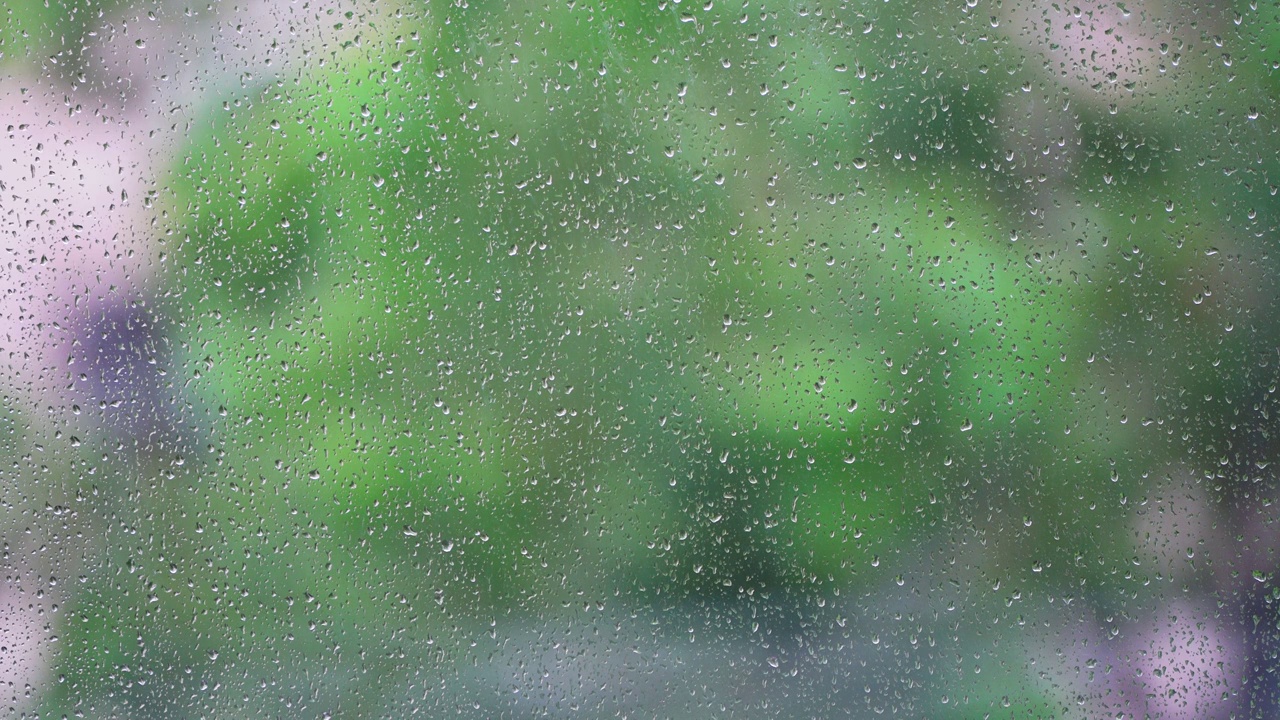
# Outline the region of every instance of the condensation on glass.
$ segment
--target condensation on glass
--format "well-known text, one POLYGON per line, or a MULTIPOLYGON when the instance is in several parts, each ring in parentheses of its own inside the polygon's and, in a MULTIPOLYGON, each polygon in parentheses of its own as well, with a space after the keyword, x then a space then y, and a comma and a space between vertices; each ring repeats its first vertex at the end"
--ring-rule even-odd
POLYGON ((0 24, 0 703, 7 717, 1040 717, 1229 718, 1280 714, 1276 392, 1280 347, 1276 278, 1280 16, 1258 3, 724 2, 110 2, 8 2, 0 24))

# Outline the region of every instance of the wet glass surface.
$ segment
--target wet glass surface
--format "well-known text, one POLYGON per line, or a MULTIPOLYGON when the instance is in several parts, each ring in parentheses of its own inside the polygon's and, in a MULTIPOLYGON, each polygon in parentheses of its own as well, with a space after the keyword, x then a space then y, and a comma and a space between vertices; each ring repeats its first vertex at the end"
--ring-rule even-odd
POLYGON ((10 717, 1006 717, 1263 718, 1280 714, 1276 387, 1280 348, 1276 241, 1280 16, 1259 3, 1006 3, 430 2, 94 2, 6 3, 0 33, 0 707, 10 717))

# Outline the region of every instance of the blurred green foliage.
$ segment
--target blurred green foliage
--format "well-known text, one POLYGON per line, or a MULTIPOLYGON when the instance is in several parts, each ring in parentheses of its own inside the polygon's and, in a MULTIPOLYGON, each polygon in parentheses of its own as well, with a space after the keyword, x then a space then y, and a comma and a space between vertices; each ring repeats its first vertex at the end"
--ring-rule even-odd
MULTIPOLYGON (((891 584, 962 607, 950 651, 987 647, 969 626, 979 615, 1016 622, 1051 611, 1043 599, 1085 596, 1100 614, 1145 612, 1156 569, 1134 570, 1131 514, 1171 473, 1224 474, 1218 498, 1272 448, 1249 450, 1241 435, 1273 402, 1275 262, 1265 244, 1276 228, 1273 25, 1227 41, 1248 46, 1226 70, 1206 37, 1166 82, 1126 93, 1083 89, 1021 39, 992 29, 988 12, 935 4, 469 3, 367 7, 322 18, 336 37, 230 91, 195 95, 190 132, 161 177, 167 270, 156 293, 168 317, 190 455, 127 510, 147 535, 145 553, 119 521, 107 522, 106 558, 70 611, 60 687, 48 707, 86 702, 195 716, 251 714, 260 678, 300 701, 264 712, 312 716, 317 708, 386 715, 418 669, 443 676, 484 658, 472 643, 499 621, 572 625, 595 606, 643 612, 814 613, 826 603, 861 602, 872 615, 891 584), (152 668, 152 685, 120 685, 121 666, 152 668), (1010 594, 1036 599, 1038 610, 1019 609, 1010 594)), ((998 670, 977 678, 925 677, 916 698, 950 686, 957 717, 982 717, 1005 700, 1051 712, 1062 700, 1006 645, 998 670)), ((9 32, 77 21, 22 4, 10 11, 9 32)), ((38 39, 6 42, 6 56, 34 61, 38 39)))

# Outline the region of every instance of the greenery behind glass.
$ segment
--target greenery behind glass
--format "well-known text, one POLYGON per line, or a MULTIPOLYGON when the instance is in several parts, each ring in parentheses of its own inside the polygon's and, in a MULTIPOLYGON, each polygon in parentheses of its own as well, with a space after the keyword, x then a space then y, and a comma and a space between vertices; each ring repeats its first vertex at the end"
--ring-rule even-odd
MULTIPOLYGON (((1275 538, 1276 261, 1276 10, 1246 5, 999 6, 988 3, 356 3, 324 2, 261 9, 106 3, 11 7, 0 62, 10 76, 41 77, 78 103, 117 93, 80 49, 104 32, 154 24, 177 42, 168 105, 121 102, 160 129, 145 145, 156 169, 139 236, 154 277, 127 289, 158 334, 154 388, 171 441, 82 418, 74 447, 23 419, 46 408, 14 409, 13 482, 43 523, 68 522, 36 505, 61 497, 82 537, 56 562, 78 579, 52 623, 51 678, 26 707, 50 716, 473 716, 798 717, 890 713, 947 717, 1089 715, 1115 679, 1082 686, 1089 672, 1132 675, 1139 662, 1123 640, 1200 621, 1233 638, 1231 663, 1173 690, 1197 707, 1258 717, 1277 710, 1275 554, 1250 550, 1275 538), (1200 531, 1154 532, 1147 519, 1186 507, 1200 531)), ((1150 698, 1124 712, 1162 712, 1150 698)))

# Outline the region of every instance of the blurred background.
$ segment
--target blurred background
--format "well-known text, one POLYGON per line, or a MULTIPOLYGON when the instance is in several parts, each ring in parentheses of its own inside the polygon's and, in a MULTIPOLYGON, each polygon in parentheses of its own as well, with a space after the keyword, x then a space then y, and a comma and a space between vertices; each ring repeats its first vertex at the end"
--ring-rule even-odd
POLYGON ((954 2, 445 2, 12 0, 0 16, 0 706, 8 717, 624 717, 628 718, 1007 717, 1259 718, 1280 716, 1280 510, 1275 507, 1279 424, 1280 16, 1274 4, 958 0, 954 2))

